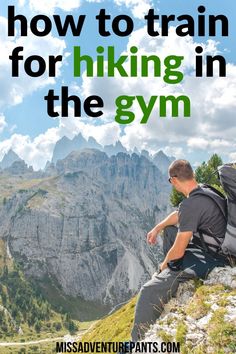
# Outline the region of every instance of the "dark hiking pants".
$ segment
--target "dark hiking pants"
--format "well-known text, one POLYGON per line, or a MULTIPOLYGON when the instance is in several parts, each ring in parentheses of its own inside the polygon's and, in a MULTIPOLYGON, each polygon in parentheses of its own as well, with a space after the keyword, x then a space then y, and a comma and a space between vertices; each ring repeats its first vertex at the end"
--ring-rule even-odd
MULTIPOLYGON (((179 284, 195 278, 200 278, 205 279, 210 271, 215 267, 224 266, 228 264, 224 258, 217 258, 205 252, 200 248, 190 243, 186 249, 184 257, 180 260, 172 262, 169 264, 171 268, 167 268, 160 273, 155 273, 150 281, 144 284, 141 288, 136 306, 134 324, 131 335, 132 337, 132 341, 142 340, 151 324, 155 323, 161 314, 165 305, 170 299, 176 295, 179 284)), ((164 257, 165 256, 174 243, 177 232, 177 228, 175 226, 171 226, 164 229, 163 246, 164 257)))

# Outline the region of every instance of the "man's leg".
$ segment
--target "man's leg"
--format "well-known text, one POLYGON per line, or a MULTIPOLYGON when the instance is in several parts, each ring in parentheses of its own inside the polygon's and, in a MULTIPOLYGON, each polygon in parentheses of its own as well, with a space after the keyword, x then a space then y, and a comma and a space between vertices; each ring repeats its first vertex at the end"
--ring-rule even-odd
POLYGON ((163 234, 163 251, 165 257, 166 255, 170 249, 173 245, 175 241, 178 230, 176 226, 169 226, 165 228, 163 234))
POLYGON ((226 257, 220 256, 216 254, 215 256, 211 254, 205 252, 201 249, 192 244, 189 244, 188 248, 186 249, 185 254, 182 261, 182 268, 186 272, 190 274, 194 274, 197 277, 202 279, 206 279, 210 272, 216 267, 223 267, 229 265, 229 262, 226 257))
MULTIPOLYGON (((192 276, 184 273, 181 271, 173 271, 169 269, 166 269, 159 274, 155 273, 150 281, 143 285, 140 291, 138 300, 136 306, 134 324, 131 335, 133 341, 137 341, 143 338, 145 333, 151 324, 153 324, 158 319, 162 312, 165 304, 176 294, 179 284, 192 278, 192 276)), ((169 227, 165 228, 163 238, 163 252, 165 257, 175 240, 178 229, 174 226, 169 227)))
POLYGON ((134 324, 131 335, 133 341, 142 340, 151 324, 154 324, 161 314, 163 310, 165 304, 176 294, 179 284, 188 280, 194 278, 194 276, 190 274, 186 273, 182 271, 173 271, 167 268, 159 274, 155 273, 150 281, 147 282, 141 289, 138 300, 136 306, 136 310, 135 315, 134 324))
MULTIPOLYGON (((135 341, 141 340, 144 336, 150 325, 156 322, 163 310, 165 304, 176 294, 179 284, 198 277, 204 279, 214 267, 226 265, 224 261, 216 259, 202 250, 192 245, 187 250, 183 258, 180 263, 174 262, 177 265, 176 269, 180 266, 181 270, 174 270, 167 268, 159 274, 155 273, 151 280, 146 283, 141 289, 136 306, 134 324, 132 332, 132 340, 135 341)), ((177 232, 177 228, 173 226, 164 229, 163 246, 164 255, 166 255, 174 243, 177 232)))

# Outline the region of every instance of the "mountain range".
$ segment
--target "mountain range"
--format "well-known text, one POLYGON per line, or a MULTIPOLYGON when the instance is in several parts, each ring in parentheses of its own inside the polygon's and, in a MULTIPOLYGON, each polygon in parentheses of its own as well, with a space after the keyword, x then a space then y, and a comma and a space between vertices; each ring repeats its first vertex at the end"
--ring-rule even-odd
POLYGON ((88 141, 83 137, 81 133, 77 135, 72 139, 72 140, 64 136, 60 140, 59 139, 55 145, 52 158, 52 162, 55 163, 59 160, 60 160, 66 157, 70 152, 75 151, 81 150, 87 148, 93 149, 97 149, 101 151, 104 151, 108 156, 115 155, 119 152, 123 152, 128 153, 128 152, 119 141, 114 145, 107 145, 103 147, 103 146, 98 143, 97 142, 93 137, 89 137, 88 141))
MULTIPOLYGON (((46 279, 55 284, 64 295, 96 303, 110 308, 130 298, 153 273, 161 259, 161 253, 158 246, 151 248, 146 244, 146 234, 153 225, 170 211, 169 201, 170 186, 166 177, 156 165, 143 154, 139 155, 120 152, 109 157, 105 152, 95 149, 81 149, 70 153, 65 159, 60 159, 55 163, 52 174, 40 171, 36 177, 34 171, 27 171, 18 175, 11 170, 16 163, 25 163, 18 159, 0 173, 0 178, 2 203, 0 207, 0 238, 4 240, 11 255, 21 266, 25 274, 43 284, 46 279)), ((165 163, 168 158, 162 153, 158 153, 165 163)))
MULTIPOLYGON (((129 151, 118 141, 113 145, 105 145, 104 147, 100 144, 92 137, 89 137, 87 141, 81 134, 77 134, 72 140, 65 136, 58 140, 55 144, 51 161, 46 162, 45 170, 48 176, 55 173, 55 165, 57 161, 62 160, 68 156, 71 152, 76 151, 81 151, 85 149, 96 149, 100 151, 104 152, 110 157, 117 154, 121 152, 131 155, 133 153, 140 155, 145 157, 154 163, 163 174, 167 175, 168 167, 175 158, 167 156, 162 150, 159 151, 152 156, 150 155, 148 151, 144 150, 139 152, 136 147, 133 151, 129 151)), ((15 174, 22 174, 29 172, 33 173, 32 167, 27 165, 24 160, 19 157, 11 148, 3 157, 2 161, 0 161, 0 170, 9 169, 8 173, 15 174), (11 167, 14 162, 16 164, 11 168, 11 167)), ((38 172, 38 177, 40 176, 42 171, 38 172)))

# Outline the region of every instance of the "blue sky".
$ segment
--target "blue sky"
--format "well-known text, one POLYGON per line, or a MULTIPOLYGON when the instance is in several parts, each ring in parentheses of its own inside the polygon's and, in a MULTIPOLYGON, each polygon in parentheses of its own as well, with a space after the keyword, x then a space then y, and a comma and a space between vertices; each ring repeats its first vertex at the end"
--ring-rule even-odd
POLYGON ((153 0, 116 0, 112 1, 60 0, 30 0, 8 1, 2 0, 0 7, 0 24, 1 28, 0 41, 2 50, 0 62, 0 159, 11 148, 37 169, 42 168, 52 155, 53 148, 57 140, 66 135, 71 138, 76 134, 81 133, 87 138, 91 135, 104 145, 114 143, 119 139, 130 150, 136 146, 139 150, 146 149, 153 153, 162 148, 167 154, 190 159, 192 163, 197 164, 209 157, 214 152, 221 154, 225 161, 236 160, 236 129, 235 125, 236 85, 236 56, 235 52, 236 30, 236 2, 232 0, 221 1, 153 0), (185 59, 183 67, 186 79, 179 85, 165 85, 161 79, 153 78, 99 78, 73 78, 73 46, 81 46, 83 53, 93 56, 98 45, 105 47, 111 45, 115 46, 117 56, 124 52, 132 45, 137 45, 139 52, 164 56, 171 54, 183 55, 185 59), (169 37, 152 38, 146 34, 143 17, 149 8, 154 8, 157 14, 176 15, 188 14, 197 19, 197 8, 201 5, 206 6, 206 15, 225 14, 229 20, 229 37, 221 37, 219 31, 216 37, 179 38, 174 33, 174 27, 178 24, 173 22, 169 37), (140 124, 138 106, 132 107, 137 117, 132 125, 120 126, 114 121, 115 109, 114 99, 122 94, 135 95, 143 95, 147 101, 151 95, 176 94, 184 93, 190 97, 192 105, 192 115, 190 119, 182 118, 159 119, 158 109, 154 110, 146 126, 140 124), (50 36, 40 38, 33 35, 11 38, 7 36, 7 9, 8 5, 14 5, 16 13, 25 15, 29 21, 38 14, 45 14, 51 18, 53 14, 58 14, 63 18, 70 13, 76 18, 82 14, 86 15, 85 24, 80 37, 73 37, 70 33, 65 37, 59 38, 54 26, 50 36), (61 85, 68 86, 71 94, 75 94, 83 98, 93 94, 101 95, 105 102, 104 114, 101 119, 92 119, 83 114, 82 118, 75 118, 71 107, 70 117, 53 119, 47 115, 44 97, 50 88, 59 94, 61 85), (39 78, 34 79, 22 74, 20 78, 11 78, 11 64, 8 57, 14 47, 24 45, 24 56, 38 54, 44 56, 61 54, 64 58, 56 78, 48 78, 47 74, 39 78), (193 76, 194 49, 198 44, 202 45, 208 54, 222 53, 227 61, 227 77, 197 78, 193 76), (96 16, 103 7, 113 17, 123 13, 129 15, 134 20, 134 32, 128 37, 121 38, 115 35, 105 38, 98 35, 96 16))

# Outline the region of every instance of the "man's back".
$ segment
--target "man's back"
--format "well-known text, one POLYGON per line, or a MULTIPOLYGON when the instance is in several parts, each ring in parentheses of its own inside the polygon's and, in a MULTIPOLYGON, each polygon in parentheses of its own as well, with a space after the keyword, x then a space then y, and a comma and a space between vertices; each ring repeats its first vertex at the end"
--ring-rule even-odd
POLYGON ((179 208, 179 232, 189 231, 193 231, 194 236, 191 242, 199 245, 199 231, 204 235, 204 240, 207 244, 219 246, 223 241, 226 230, 226 219, 224 215, 221 210, 222 208, 226 211, 226 200, 221 198, 219 195, 215 194, 211 191, 209 192, 214 194, 214 199, 221 203, 221 209, 217 204, 217 202, 208 196, 208 190, 203 187, 198 187, 189 194, 189 197, 184 200, 181 204, 179 208))

